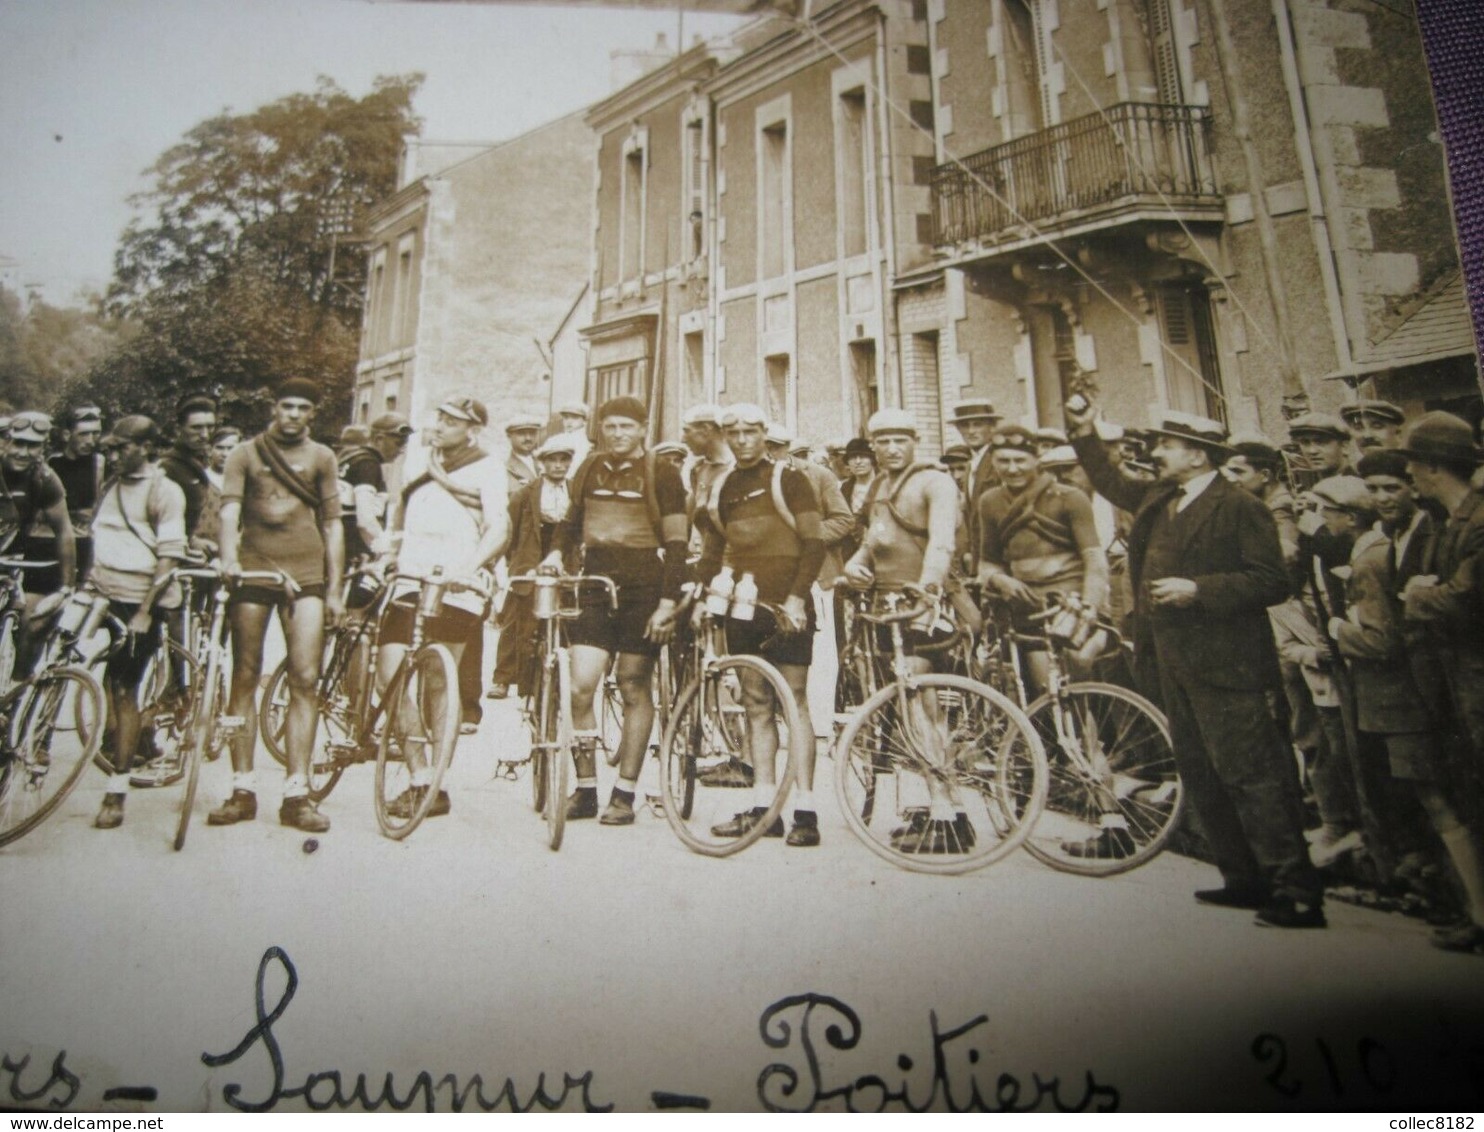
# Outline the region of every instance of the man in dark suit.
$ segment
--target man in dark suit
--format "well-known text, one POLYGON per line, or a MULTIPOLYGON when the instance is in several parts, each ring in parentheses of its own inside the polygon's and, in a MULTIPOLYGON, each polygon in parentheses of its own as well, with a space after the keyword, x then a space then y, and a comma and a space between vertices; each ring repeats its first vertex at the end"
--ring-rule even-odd
POLYGON ((1094 428, 1095 409, 1066 412, 1077 456, 1096 490, 1116 506, 1135 513, 1127 544, 1135 600, 1136 648, 1154 655, 1180 774, 1225 882, 1222 888, 1195 893, 1202 903, 1257 910, 1258 924, 1279 927, 1324 927, 1323 888, 1306 852, 1298 777, 1270 713, 1266 693, 1277 686, 1278 664, 1266 608, 1287 598, 1288 584, 1275 525, 1264 504, 1217 474, 1229 454, 1224 426, 1207 419, 1169 411, 1154 430, 1151 456, 1160 476, 1154 484, 1128 480, 1112 463, 1094 428))
MULTIPOLYGON (((563 434, 548 440, 535 451, 534 458, 541 470, 541 477, 513 492, 509 499, 510 537, 506 560, 511 576, 534 573, 550 551, 555 525, 564 519, 570 502, 567 481, 573 450, 573 443, 563 434)), ((502 685, 516 687, 520 696, 529 695, 532 670, 529 665, 538 626, 534 613, 532 586, 528 583, 512 584, 502 611, 499 662, 495 677, 502 685)))
POLYGON ((990 454, 990 438, 1003 418, 988 399, 967 399, 954 404, 951 421, 971 453, 964 494, 969 563, 965 572, 971 579, 977 572, 978 551, 981 536, 978 527, 978 501, 997 481, 990 454))

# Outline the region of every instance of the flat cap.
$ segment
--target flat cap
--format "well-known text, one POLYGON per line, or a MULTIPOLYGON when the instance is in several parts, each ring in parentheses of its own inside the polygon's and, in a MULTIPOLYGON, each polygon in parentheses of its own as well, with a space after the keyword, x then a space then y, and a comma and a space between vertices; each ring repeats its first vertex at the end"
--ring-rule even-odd
POLYGON ((1405 421, 1405 413, 1399 406, 1382 400, 1367 399, 1343 405, 1338 413, 1347 424, 1353 425, 1365 417, 1371 417, 1391 424, 1402 425, 1405 421))
POLYGON ((482 401, 467 395, 455 395, 447 398, 439 404, 436 411, 452 418, 462 420, 482 426, 487 425, 489 418, 488 409, 482 401))
POLYGON ((872 438, 888 434, 906 434, 917 438, 918 430, 915 418, 909 411, 897 408, 880 409, 870 417, 867 426, 867 432, 872 438))
POLYGON ((1061 445, 1049 449, 1042 454, 1040 462, 1043 468, 1064 467, 1076 465, 1079 461, 1075 451, 1070 445, 1061 445))
POLYGON ((1324 505, 1348 511, 1372 510, 1371 498, 1363 479, 1357 476, 1341 475, 1328 477, 1314 485, 1312 492, 1324 505))
POLYGON ((582 400, 573 400, 563 404, 557 408, 558 415, 567 416, 578 416, 586 420, 590 418, 590 407, 582 400))
POLYGON ((537 447, 533 453, 534 459, 541 460, 551 456, 564 455, 570 457, 575 454, 575 444, 572 434, 562 433, 550 437, 537 447))
POLYGON ((723 411, 716 405, 707 403, 692 406, 682 414, 682 424, 687 425, 707 424, 716 425, 720 424, 723 411))
POLYGON ((721 413, 719 422, 723 427, 767 425, 767 419, 765 411, 756 404, 743 402, 726 407, 721 413))
POLYGON ((389 412, 381 415, 374 419, 369 426, 372 434, 380 433, 404 437, 410 436, 414 430, 406 417, 401 414, 389 412))
POLYGON ((516 413, 505 424, 504 432, 508 433, 523 430, 539 430, 547 423, 541 418, 531 413, 516 413))
POLYGON ((1296 438, 1302 435, 1315 435, 1337 440, 1349 440, 1350 430, 1338 415, 1320 412, 1308 412, 1291 419, 1288 423, 1289 437, 1296 438))

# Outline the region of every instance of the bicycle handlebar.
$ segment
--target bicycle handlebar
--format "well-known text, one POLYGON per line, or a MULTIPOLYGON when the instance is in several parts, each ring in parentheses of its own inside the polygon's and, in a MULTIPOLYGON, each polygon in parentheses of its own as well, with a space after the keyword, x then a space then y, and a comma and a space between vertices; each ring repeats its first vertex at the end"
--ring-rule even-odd
POLYGON ((451 590, 472 592, 487 600, 490 598, 493 588, 492 584, 476 576, 470 577, 461 577, 436 573, 424 575, 395 570, 385 576, 387 581, 393 583, 401 581, 413 582, 422 585, 432 584, 444 586, 451 590))
POLYGON ((616 612, 618 605, 617 585, 609 577, 600 575, 561 575, 538 571, 533 573, 513 575, 508 578, 509 583, 553 584, 572 588, 580 592, 583 586, 594 585, 603 587, 608 591, 610 608, 616 612))
POLYGON ((0 569, 9 570, 44 569, 57 566, 58 562, 54 560, 33 560, 4 558, 0 560, 0 569))
POLYGON ((898 608, 892 608, 880 613, 863 610, 858 614, 866 621, 877 624, 888 624, 913 620, 931 611, 938 602, 939 596, 931 594, 922 587, 911 583, 903 583, 892 588, 876 591, 891 604, 898 594, 905 594, 914 599, 905 606, 898 608))

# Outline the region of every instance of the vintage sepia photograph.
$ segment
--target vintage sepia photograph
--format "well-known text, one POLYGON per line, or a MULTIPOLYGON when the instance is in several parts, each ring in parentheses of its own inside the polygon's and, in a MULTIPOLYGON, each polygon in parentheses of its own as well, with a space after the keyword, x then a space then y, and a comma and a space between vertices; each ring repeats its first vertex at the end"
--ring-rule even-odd
POLYGON ((1484 387, 1420 13, 1441 0, 549 0, 0 0, 0 864, 0 1110, 28 1113, 1480 1111, 1484 1090, 1484 387))

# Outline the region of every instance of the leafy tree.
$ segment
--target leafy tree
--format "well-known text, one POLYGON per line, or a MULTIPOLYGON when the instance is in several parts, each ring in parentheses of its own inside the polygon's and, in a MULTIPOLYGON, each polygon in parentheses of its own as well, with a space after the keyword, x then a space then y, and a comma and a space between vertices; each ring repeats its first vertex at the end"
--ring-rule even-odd
POLYGON ((28 308, 14 292, 0 287, 0 400, 11 408, 55 409, 67 403, 62 391, 70 385, 76 388, 80 377, 127 340, 131 330, 128 325, 106 315, 97 296, 90 299, 85 307, 57 307, 36 299, 28 308))
POLYGON ((420 128, 411 106, 423 75, 378 77, 370 93, 357 100, 323 76, 311 94, 295 94, 245 114, 222 113, 195 126, 147 170, 153 187, 130 200, 143 213, 125 229, 117 254, 108 310, 138 322, 140 333, 93 367, 86 385, 106 410, 148 411, 168 420, 174 404, 185 392, 207 390, 219 396, 234 422, 251 429, 265 420, 268 392, 279 379, 292 375, 315 378, 328 392, 321 420, 331 426, 346 416, 357 354, 365 255, 349 238, 367 207, 394 192, 403 138, 420 128))

